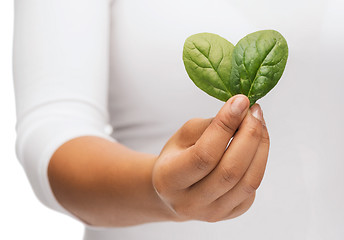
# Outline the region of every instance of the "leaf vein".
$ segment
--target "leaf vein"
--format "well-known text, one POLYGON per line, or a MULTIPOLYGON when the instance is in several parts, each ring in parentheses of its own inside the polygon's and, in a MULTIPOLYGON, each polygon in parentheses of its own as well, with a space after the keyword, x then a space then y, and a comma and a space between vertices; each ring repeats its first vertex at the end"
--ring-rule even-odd
MULTIPOLYGON (((219 88, 212 83, 212 82, 207 79, 205 79, 206 82, 215 89, 219 91, 223 92, 230 95, 231 97, 231 94, 224 90, 220 88, 219 88)), ((196 65, 198 67, 204 69, 213 69, 210 67, 203 67, 199 65, 194 61, 191 59, 185 59, 189 61, 190 61, 196 65)))
POLYGON ((225 88, 228 94, 229 93, 231 95, 228 89, 220 75, 217 70, 217 68, 216 70, 213 64, 205 54, 197 47, 195 43, 193 43, 194 47, 207 59, 210 64, 212 68, 218 76, 221 81, 222 84, 225 88))
POLYGON ((277 44, 277 39, 276 41, 269 51, 268 52, 264 57, 261 64, 260 65, 257 71, 254 79, 250 87, 248 94, 249 97, 251 92, 251 91, 257 78, 258 73, 263 65, 264 62, 268 55, 270 54, 277 44))

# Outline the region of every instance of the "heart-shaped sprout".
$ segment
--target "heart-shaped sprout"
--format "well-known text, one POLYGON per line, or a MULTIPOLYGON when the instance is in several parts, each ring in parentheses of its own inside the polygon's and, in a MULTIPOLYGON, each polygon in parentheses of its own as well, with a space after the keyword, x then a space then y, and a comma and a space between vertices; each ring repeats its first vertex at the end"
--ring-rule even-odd
POLYGON ((259 99, 267 94, 277 83, 281 77, 286 65, 288 54, 288 49, 287 42, 281 34, 273 30, 264 30, 249 34, 240 40, 235 47, 227 40, 215 34, 207 33, 196 34, 189 37, 185 42, 183 52, 184 65, 189 76, 198 87, 210 95, 223 101, 227 101, 231 97, 237 94, 245 94, 249 99, 252 105, 259 99))

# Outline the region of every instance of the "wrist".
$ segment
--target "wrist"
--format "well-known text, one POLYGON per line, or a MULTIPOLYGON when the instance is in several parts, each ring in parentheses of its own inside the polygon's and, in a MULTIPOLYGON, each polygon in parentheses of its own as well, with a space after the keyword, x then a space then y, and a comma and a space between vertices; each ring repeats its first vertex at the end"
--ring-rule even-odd
POLYGON ((159 181, 154 174, 156 174, 156 167, 157 163, 162 156, 160 153, 159 157, 155 157, 153 163, 154 161, 154 165, 152 167, 150 176, 151 180, 151 185, 154 192, 155 197, 156 201, 156 206, 162 218, 161 217, 160 221, 171 221, 180 222, 188 220, 189 219, 182 219, 176 212, 173 208, 173 207, 165 197, 159 193, 158 189, 155 187, 160 185, 159 181))
POLYGON ((152 172, 157 156, 133 151, 118 143, 111 142, 107 140, 95 137, 82 137, 69 141, 58 149, 53 156, 50 162, 48 172, 49 180, 53 191, 56 198, 64 208, 83 221, 90 225, 106 227, 137 225, 148 222, 164 221, 173 220, 171 212, 156 193, 152 184, 152 172))

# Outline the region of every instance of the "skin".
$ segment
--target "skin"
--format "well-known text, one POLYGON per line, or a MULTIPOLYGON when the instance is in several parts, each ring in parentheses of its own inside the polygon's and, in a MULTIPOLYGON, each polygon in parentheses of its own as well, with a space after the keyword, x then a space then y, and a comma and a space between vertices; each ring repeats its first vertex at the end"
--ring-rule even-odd
POLYGON ((260 184, 264 174, 269 150, 269 137, 260 107, 256 104, 249 109, 250 102, 246 96, 238 95, 229 99, 213 119, 193 119, 184 124, 168 141, 158 156, 133 151, 118 143, 95 137, 87 136, 74 139, 61 146, 52 157, 48 169, 49 180, 53 191, 60 204, 73 214, 89 225, 110 227, 135 225, 148 222, 165 221, 177 221, 198 220, 210 222, 215 222, 236 217, 247 211, 253 203, 256 191, 260 184), (227 150, 227 143, 233 138, 227 150))

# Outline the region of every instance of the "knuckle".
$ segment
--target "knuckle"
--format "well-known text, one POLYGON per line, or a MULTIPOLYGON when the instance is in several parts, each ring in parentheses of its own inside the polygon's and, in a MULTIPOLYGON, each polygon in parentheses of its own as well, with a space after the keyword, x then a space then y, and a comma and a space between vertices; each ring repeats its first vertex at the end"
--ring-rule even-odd
POLYGON ((223 166, 221 168, 221 172, 222 180, 225 184, 232 185, 239 181, 241 176, 241 173, 239 169, 234 167, 228 168, 227 168, 223 166))
POLYGON ((256 191, 259 187, 261 182, 261 180, 257 178, 252 178, 248 180, 246 180, 246 181, 243 185, 242 189, 243 189, 244 192, 250 195, 256 192, 256 191))
POLYGON ((222 219, 214 215, 209 215, 211 216, 208 216, 203 220, 209 223, 213 223, 221 221, 222 219))
POLYGON ((225 205, 213 202, 212 204, 207 206, 207 207, 204 212, 203 210, 202 216, 199 219, 199 220, 207 222, 212 223, 218 222, 223 220, 226 218, 227 214, 228 204, 225 205))
POLYGON ((215 158, 204 148, 195 146, 192 156, 193 156, 193 161, 196 168, 200 170, 206 170, 215 162, 215 158))
POLYGON ((172 207, 174 211, 180 218, 185 219, 193 219, 194 217, 193 211, 192 204, 191 204, 187 202, 185 202, 181 203, 172 205, 172 207))
POLYGON ((201 220, 206 222, 213 223, 221 221, 225 219, 225 216, 223 206, 215 206, 213 207, 208 209, 203 216, 201 220))
POLYGON ((239 216, 243 214, 248 211, 253 204, 255 199, 255 194, 251 194, 251 195, 237 206, 232 209, 229 213, 229 215, 225 218, 227 219, 231 219, 239 216))
POLYGON ((198 215, 198 220, 211 223, 214 223, 219 221, 223 219, 219 216, 219 215, 217 210, 214 210, 216 211, 208 209, 204 211, 203 212, 199 217, 198 215))
POLYGON ((212 119, 195 118, 191 118, 193 119, 190 119, 186 122, 183 125, 179 130, 185 133, 192 133, 199 130, 197 129, 200 128, 200 126, 201 126, 205 125, 205 126, 210 124, 212 120, 212 119))
POLYGON ((191 119, 189 120, 185 123, 184 124, 178 131, 179 138, 184 139, 184 138, 188 138, 191 134, 192 135, 193 126, 194 126, 197 120, 198 119, 191 119))
POLYGON ((262 133, 262 128, 261 123, 260 123, 257 121, 259 120, 255 121, 250 125, 247 128, 247 134, 251 137, 256 139, 260 139, 262 136, 261 131, 262 133))
POLYGON ((270 144, 270 138, 268 133, 267 132, 264 134, 262 134, 261 141, 263 143, 269 146, 270 144))
POLYGON ((252 194, 246 199, 237 207, 235 208, 241 207, 243 208, 243 212, 246 212, 253 204, 255 200, 255 196, 256 196, 255 192, 252 194))
POLYGON ((233 133, 237 130, 238 124, 238 120, 233 119, 232 117, 228 117, 224 116, 225 117, 220 117, 216 118, 212 121, 215 125, 218 128, 224 131, 229 133, 233 133), (229 118, 230 120, 230 121, 228 120, 229 118))
POLYGON ((195 144, 195 143, 203 133, 209 125, 212 119, 194 118, 189 120, 188 120, 177 132, 174 136, 175 136, 177 144, 183 147, 189 147, 195 144))
POLYGON ((196 122, 200 119, 197 118, 191 118, 193 119, 189 119, 184 125, 185 127, 189 127, 194 125, 195 123, 196 122))
POLYGON ((197 122, 199 122, 200 119, 194 118, 191 119, 184 123, 184 124, 181 129, 182 132, 188 133, 193 127, 197 122))

